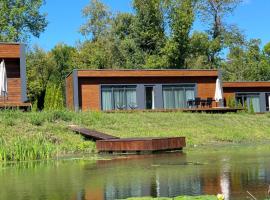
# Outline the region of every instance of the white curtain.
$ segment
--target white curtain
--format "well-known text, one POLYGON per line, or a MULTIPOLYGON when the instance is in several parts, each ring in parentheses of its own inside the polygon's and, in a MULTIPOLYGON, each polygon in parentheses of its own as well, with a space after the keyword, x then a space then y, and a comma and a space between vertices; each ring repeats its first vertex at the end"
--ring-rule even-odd
POLYGON ((174 108, 173 97, 174 99, 173 91, 170 89, 163 89, 163 94, 164 108, 166 109, 170 109, 174 108))
POLYGON ((115 109, 122 109, 126 108, 125 101, 125 96, 124 91, 125 93, 124 89, 115 89, 114 92, 114 103, 115 109))
POLYGON ((248 105, 249 107, 252 101, 253 108, 255 113, 256 112, 260 112, 260 100, 259 96, 251 96, 253 97, 248 97, 248 101, 249 105, 248 105))
POLYGON ((185 93, 184 89, 183 89, 178 88, 174 89, 174 101, 175 103, 174 108, 185 108, 186 105, 185 100, 185 93))
POLYGON ((111 110, 113 109, 112 104, 112 91, 110 90, 103 90, 102 93, 102 109, 105 110, 111 110))
POLYGON ((127 102, 127 109, 131 109, 133 106, 133 108, 137 107, 137 103, 136 90, 134 89, 128 89, 126 90, 127 102))
POLYGON ((194 100, 195 98, 195 94, 194 89, 186 89, 186 101, 190 100, 194 100))

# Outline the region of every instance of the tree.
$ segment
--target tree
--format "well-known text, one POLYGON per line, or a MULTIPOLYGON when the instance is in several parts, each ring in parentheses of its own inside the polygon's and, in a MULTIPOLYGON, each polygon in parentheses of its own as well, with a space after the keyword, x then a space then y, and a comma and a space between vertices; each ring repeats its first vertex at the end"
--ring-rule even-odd
POLYGON ((189 53, 189 44, 190 40, 189 36, 194 20, 193 4, 193 0, 171 0, 169 6, 169 20, 171 35, 166 47, 167 49, 168 58, 169 66, 172 68, 186 68, 186 59, 189 53))
POLYGON ((86 23, 82 25, 80 29, 80 33, 86 37, 90 35, 92 40, 95 41, 101 37, 106 36, 107 31, 110 26, 111 16, 111 14, 106 5, 105 5, 99 0, 91 0, 88 6, 85 7, 82 11, 83 17, 85 17, 87 21, 86 22, 86 23))
POLYGON ((211 50, 211 41, 209 38, 208 34, 204 32, 200 32, 196 31, 191 35, 189 42, 189 53, 187 58, 186 59, 186 64, 188 68, 190 68, 201 69, 199 68, 207 69, 211 68, 211 64, 209 61, 210 54, 211 50))
MULTIPOLYGON (((237 46, 231 47, 229 53, 227 57, 227 62, 223 63, 224 75, 224 79, 232 81, 270 81, 270 62, 269 58, 265 52, 260 49, 260 44, 261 44, 260 40, 254 39, 249 40, 246 44, 242 46, 237 46)), ((267 49, 267 44, 266 47, 267 49)))
POLYGON ((54 80, 55 83, 58 84, 62 82, 63 84, 67 74, 75 67, 72 61, 73 57, 76 52, 76 49, 73 47, 69 46, 65 44, 59 43, 61 44, 57 44, 51 51, 51 55, 54 60, 55 64, 56 64, 54 68, 55 73, 53 74, 54 80))
POLYGON ((216 59, 223 48, 224 42, 224 35, 227 31, 227 27, 224 21, 224 18, 229 15, 232 14, 235 9, 242 1, 243 0, 200 0, 198 4, 198 9, 203 21, 204 21, 210 26, 208 30, 208 32, 210 36, 212 41, 211 48, 211 54, 209 60, 212 66, 213 69, 215 65, 217 65, 217 59, 216 59))
POLYGON ((136 16, 134 24, 135 41, 142 50, 144 52, 151 55, 158 53, 163 46, 165 41, 165 37, 164 18, 162 7, 162 0, 134 0, 133 5, 135 12, 135 16, 136 16))
POLYGON ((37 101, 37 106, 39 110, 43 109, 44 105, 44 100, 46 93, 46 89, 51 77, 55 71, 54 69, 55 65, 56 65, 52 56, 39 47, 38 46, 34 46, 32 50, 30 50, 27 54, 27 67, 28 89, 28 94, 30 101, 34 102, 37 101))
POLYGON ((31 35, 36 36, 34 37, 39 37, 40 35, 45 29, 47 25, 46 14, 40 12, 40 8, 43 4, 43 0, 0 0, 0 28, 1 26, 0 33, 0 41, 13 42, 18 42, 27 40, 31 35))

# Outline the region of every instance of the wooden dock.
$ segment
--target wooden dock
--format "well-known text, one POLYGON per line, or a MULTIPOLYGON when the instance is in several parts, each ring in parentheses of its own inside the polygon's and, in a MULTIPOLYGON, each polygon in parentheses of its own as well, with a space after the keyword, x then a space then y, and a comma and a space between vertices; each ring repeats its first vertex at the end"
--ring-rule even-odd
POLYGON ((106 140, 115 139, 119 139, 119 137, 117 137, 103 133, 93 130, 90 130, 86 128, 82 128, 78 126, 74 125, 70 125, 69 128, 71 130, 75 132, 80 134, 89 139, 91 139, 95 141, 100 140, 106 140))
POLYGON ((169 151, 178 150, 182 150, 182 148, 186 146, 185 138, 183 137, 172 137, 170 138, 124 138, 120 139, 102 140, 97 141, 96 145, 97 147, 98 152, 103 152, 114 153, 112 152, 121 153, 127 153, 131 152, 135 153, 148 152, 169 151))
POLYGON ((163 138, 159 137, 147 138, 120 138, 110 135, 93 130, 90 130, 86 128, 83 128, 73 125, 68 128, 73 131, 82 135, 88 139, 92 139, 92 140, 96 141, 97 152, 118 153, 139 153, 150 152, 167 151, 182 150, 186 145, 185 137, 167 137, 163 138))

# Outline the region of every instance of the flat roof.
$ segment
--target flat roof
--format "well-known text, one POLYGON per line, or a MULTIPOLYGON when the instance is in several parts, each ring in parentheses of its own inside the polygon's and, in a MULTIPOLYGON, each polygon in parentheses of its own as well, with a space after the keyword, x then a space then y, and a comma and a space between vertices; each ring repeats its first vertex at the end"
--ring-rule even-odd
POLYGON ((14 45, 19 45, 23 43, 15 42, 1 42, 0 40, 0 44, 14 45))
POLYGON ((198 77, 202 76, 217 77, 220 71, 216 70, 192 69, 109 69, 89 70, 85 70, 81 69, 83 70, 73 70, 77 72, 79 78, 80 77, 184 77, 193 76, 198 77))
POLYGON ((270 81, 240 81, 238 82, 223 82, 223 88, 247 88, 264 87, 270 87, 270 81))

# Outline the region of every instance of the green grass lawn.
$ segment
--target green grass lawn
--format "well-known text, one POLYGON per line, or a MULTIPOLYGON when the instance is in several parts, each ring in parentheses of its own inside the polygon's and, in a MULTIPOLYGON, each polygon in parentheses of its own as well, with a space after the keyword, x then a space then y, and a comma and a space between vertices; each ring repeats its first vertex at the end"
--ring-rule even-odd
POLYGON ((0 160, 17 160, 44 159, 60 155, 79 153, 88 153, 96 151, 94 142, 84 140, 82 136, 75 134, 67 129, 67 125, 74 124, 97 130, 120 137, 149 137, 186 136, 188 147, 195 145, 229 144, 234 143, 257 143, 269 141, 270 135, 270 114, 255 115, 243 113, 237 114, 207 114, 189 113, 173 112, 169 113, 155 112, 115 113, 87 112, 77 113, 66 111, 42 112, 29 112, 25 113, 18 111, 1 111, 0 116, 0 160))

